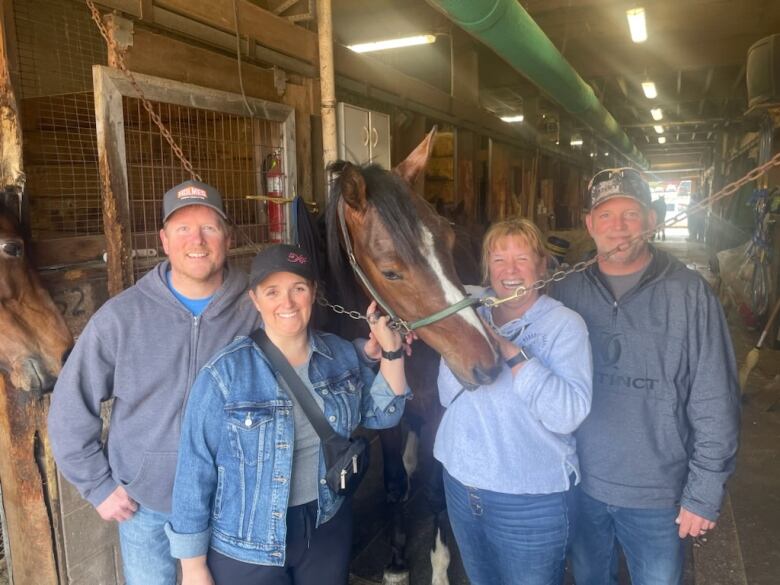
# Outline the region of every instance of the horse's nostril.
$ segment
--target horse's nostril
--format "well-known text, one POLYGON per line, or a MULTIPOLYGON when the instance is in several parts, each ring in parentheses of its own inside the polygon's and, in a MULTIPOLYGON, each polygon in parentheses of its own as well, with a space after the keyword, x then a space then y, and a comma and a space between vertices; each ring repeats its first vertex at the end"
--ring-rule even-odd
POLYGON ((499 374, 501 370, 500 366, 495 366, 490 368, 486 371, 478 366, 473 368, 473 374, 476 381, 481 385, 486 385, 490 384, 495 381, 499 374))
POLYGON ((61 365, 65 366, 64 365, 67 360, 73 349, 73 346, 71 346, 67 349, 66 349, 64 353, 63 353, 61 365))

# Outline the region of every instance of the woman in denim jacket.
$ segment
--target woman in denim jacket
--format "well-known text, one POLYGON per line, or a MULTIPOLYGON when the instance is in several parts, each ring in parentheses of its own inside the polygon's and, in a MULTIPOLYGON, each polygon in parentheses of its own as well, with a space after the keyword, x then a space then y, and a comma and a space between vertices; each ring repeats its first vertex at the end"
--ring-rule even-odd
MULTIPOLYGON (((284 380, 275 374, 265 355, 249 337, 240 337, 217 354, 201 371, 191 391, 184 416, 171 519, 167 527, 173 556, 182 559, 183 585, 347 584, 352 534, 351 501, 330 491, 325 479, 326 469, 319 438, 300 407, 291 398, 284 380)), ((346 437, 360 424, 369 428, 384 428, 398 424, 408 392, 405 378, 401 337, 387 326, 387 317, 376 318, 374 302, 369 308, 371 336, 363 351, 370 357, 382 358, 377 375, 360 363, 354 345, 338 337, 310 329, 309 322, 316 292, 309 258, 299 248, 277 244, 261 251, 252 262, 249 294, 263 320, 266 333, 297 372, 335 431, 346 437)))

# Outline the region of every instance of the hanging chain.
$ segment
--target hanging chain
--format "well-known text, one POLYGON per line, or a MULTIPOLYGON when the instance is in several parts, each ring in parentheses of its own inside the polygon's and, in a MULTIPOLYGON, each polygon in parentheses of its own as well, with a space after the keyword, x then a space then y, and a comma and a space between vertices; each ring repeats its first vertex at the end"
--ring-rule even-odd
POLYGON ((771 159, 765 163, 755 168, 738 180, 731 183, 719 191, 686 210, 680 212, 660 225, 644 231, 614 248, 602 254, 598 254, 589 260, 577 263, 569 269, 557 271, 547 278, 538 280, 528 286, 521 285, 510 295, 504 298, 486 297, 482 299, 482 304, 488 307, 493 307, 519 298, 531 292, 540 290, 552 282, 557 282, 576 272, 582 272, 594 264, 602 260, 606 260, 618 253, 628 250, 639 241, 644 240, 663 227, 669 227, 692 213, 702 210, 713 203, 731 195, 746 184, 756 180, 767 172, 771 167, 780 166, 780 151, 771 159))
POLYGON ((109 33, 97 8, 91 0, 85 0, 94 21, 109 48, 113 53, 120 70, 124 73, 135 90, 144 108, 148 113, 162 135, 168 143, 176 156, 190 175, 192 179, 202 181, 200 175, 194 171, 193 166, 162 121, 160 117, 154 110, 153 106, 145 96, 133 74, 128 68, 125 62, 125 51, 119 47, 109 33))

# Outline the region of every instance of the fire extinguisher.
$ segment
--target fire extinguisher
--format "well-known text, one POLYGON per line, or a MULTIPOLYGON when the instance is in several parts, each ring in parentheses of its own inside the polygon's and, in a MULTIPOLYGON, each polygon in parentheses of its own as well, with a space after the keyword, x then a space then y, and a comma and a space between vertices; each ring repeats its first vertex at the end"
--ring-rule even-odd
MULTIPOLYGON (((282 199, 284 195, 284 176, 282 172, 282 168, 280 152, 275 150, 266 157, 265 165, 266 183, 266 197, 282 199)), ((284 204, 274 202, 269 200, 267 203, 267 212, 269 236, 269 242, 274 243, 280 243, 283 241, 284 227, 284 204)))

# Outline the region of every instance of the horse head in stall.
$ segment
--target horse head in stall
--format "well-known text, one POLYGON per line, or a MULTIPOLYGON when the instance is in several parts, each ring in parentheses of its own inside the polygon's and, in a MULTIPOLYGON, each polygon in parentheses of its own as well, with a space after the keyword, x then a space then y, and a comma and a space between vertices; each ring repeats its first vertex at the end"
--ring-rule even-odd
POLYGON ((435 129, 407 158, 390 172, 377 165, 358 167, 350 163, 337 163, 333 168, 338 174, 328 208, 329 261, 332 267, 343 264, 343 238, 348 238, 356 263, 370 283, 368 292, 382 305, 387 305, 407 324, 417 324, 416 334, 443 357, 457 377, 468 387, 491 383, 500 371, 500 357, 494 341, 478 317, 456 272, 452 254, 455 238, 452 226, 435 212, 427 202, 413 191, 412 186, 425 169, 432 148, 435 129))
POLYGON ((38 394, 51 390, 67 353, 73 342, 71 334, 61 314, 41 283, 28 258, 29 249, 16 211, 9 197, 4 194, 0 201, 0 332, 0 369, 8 374, 11 385, 18 389, 31 391, 38 394))
MULTIPOLYGON (((352 308, 366 306, 355 297, 355 280, 349 273, 345 257, 349 260, 365 294, 376 299, 403 329, 412 329, 425 344, 416 344, 411 359, 407 360, 407 378, 416 398, 408 404, 404 418, 411 430, 405 451, 400 428, 380 431, 384 456, 384 479, 389 505, 393 508, 391 537, 392 559, 385 572, 385 582, 404 582, 403 574, 408 576, 405 558, 406 531, 401 506, 409 491, 409 480, 415 464, 409 465, 409 445, 419 438, 429 454, 443 410, 437 397, 438 352, 467 389, 491 383, 500 372, 501 359, 492 335, 478 317, 456 270, 453 254, 456 237, 451 225, 412 189, 417 179, 422 176, 433 146, 435 128, 404 161, 390 172, 377 165, 358 166, 341 161, 331 167, 336 174, 326 214, 328 254, 331 279, 342 285, 339 299, 352 308)), ((439 539, 444 504, 440 465, 432 459, 433 466, 423 489, 434 516, 435 547, 445 556, 449 554, 439 539)), ((435 576, 438 563, 432 550, 432 562, 435 576)))

